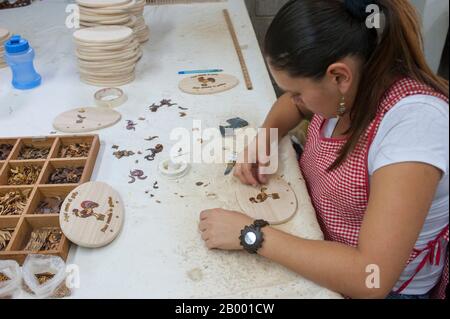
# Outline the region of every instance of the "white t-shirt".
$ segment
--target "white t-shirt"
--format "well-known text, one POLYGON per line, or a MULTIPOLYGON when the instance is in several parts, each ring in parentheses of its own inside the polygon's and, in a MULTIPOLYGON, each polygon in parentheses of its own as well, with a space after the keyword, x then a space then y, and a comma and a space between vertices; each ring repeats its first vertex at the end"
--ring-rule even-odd
MULTIPOLYGON (((415 246, 419 249, 425 247, 429 241, 435 239, 442 230, 449 222, 449 105, 441 99, 425 95, 414 95, 403 99, 390 110, 383 118, 374 140, 369 150, 368 163, 369 176, 372 176, 375 171, 390 164, 405 162, 420 162, 432 165, 441 170, 443 174, 426 220, 415 246)), ((439 266, 430 265, 428 262, 409 285, 402 293, 416 295, 427 293, 435 286, 439 279, 445 263, 444 258, 447 245, 442 245, 441 262, 439 266)), ((402 284, 412 276, 426 251, 414 260, 406 267, 394 289, 398 289, 402 284)), ((337 119, 329 119, 326 124, 323 132, 326 137, 331 137, 337 123, 337 119)))

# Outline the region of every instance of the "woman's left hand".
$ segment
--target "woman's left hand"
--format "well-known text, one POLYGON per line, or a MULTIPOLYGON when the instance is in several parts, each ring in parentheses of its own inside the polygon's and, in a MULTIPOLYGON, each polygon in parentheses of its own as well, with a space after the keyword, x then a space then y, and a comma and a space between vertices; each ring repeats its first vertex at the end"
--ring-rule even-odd
POLYGON ((201 233, 202 238, 209 249, 236 250, 241 250, 242 248, 239 238, 240 232, 244 227, 253 223, 253 220, 249 217, 241 213, 222 209, 209 209, 201 212, 200 217, 199 229, 201 233))

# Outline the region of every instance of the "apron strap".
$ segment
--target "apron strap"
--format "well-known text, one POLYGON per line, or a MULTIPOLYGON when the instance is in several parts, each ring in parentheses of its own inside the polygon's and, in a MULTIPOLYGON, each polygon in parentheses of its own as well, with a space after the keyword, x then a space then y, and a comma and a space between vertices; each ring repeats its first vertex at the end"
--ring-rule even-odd
POLYGON ((414 273, 411 278, 404 282, 399 289, 393 292, 398 294, 402 292, 412 281, 415 277, 423 268, 426 265, 427 261, 432 265, 439 265, 441 260, 442 240, 448 241, 449 226, 447 225, 439 234, 435 239, 429 242, 426 247, 420 250, 414 249, 414 253, 418 256, 425 251, 429 251, 423 258, 417 267, 414 273))

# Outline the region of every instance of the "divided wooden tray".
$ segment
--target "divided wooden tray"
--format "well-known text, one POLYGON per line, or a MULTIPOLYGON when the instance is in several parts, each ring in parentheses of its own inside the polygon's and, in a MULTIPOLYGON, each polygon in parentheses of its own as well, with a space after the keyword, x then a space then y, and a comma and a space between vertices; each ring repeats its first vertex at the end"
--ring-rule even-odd
POLYGON ((0 259, 12 259, 22 264, 28 254, 35 253, 59 256, 66 260, 69 250, 70 241, 63 235, 56 250, 26 251, 24 250, 31 236, 32 231, 44 227, 60 227, 59 220, 59 214, 36 214, 36 209, 43 198, 54 196, 58 196, 64 199, 76 187, 90 180, 94 168, 100 145, 99 135, 65 135, 61 136, 6 138, 0 138, 0 145, 5 144, 14 145, 6 160, 0 160, 0 196, 11 191, 30 191, 25 207, 19 215, 0 215, 0 230, 6 228, 14 228, 11 239, 5 249, 0 251, 0 259), (36 182, 29 185, 8 185, 8 180, 11 168, 30 165, 37 166, 42 168, 36 182), (54 170, 62 167, 83 167, 83 173, 78 183, 66 184, 49 184, 49 178, 54 170), (88 156, 79 158, 61 158, 61 147, 75 143, 86 143, 90 145, 88 156), (46 159, 18 160, 19 155, 24 145, 38 147, 50 147, 50 151, 46 159))

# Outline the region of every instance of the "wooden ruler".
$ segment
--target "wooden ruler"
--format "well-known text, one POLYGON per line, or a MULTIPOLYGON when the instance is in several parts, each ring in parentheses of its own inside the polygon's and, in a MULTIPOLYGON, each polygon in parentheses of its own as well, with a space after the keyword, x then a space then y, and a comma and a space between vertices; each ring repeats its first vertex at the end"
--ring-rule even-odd
POLYGON ((246 85, 248 90, 252 90, 253 86, 248 70, 238 39, 229 13, 227 9, 224 9, 223 11, 227 24, 230 33, 237 53, 241 66, 246 85))

